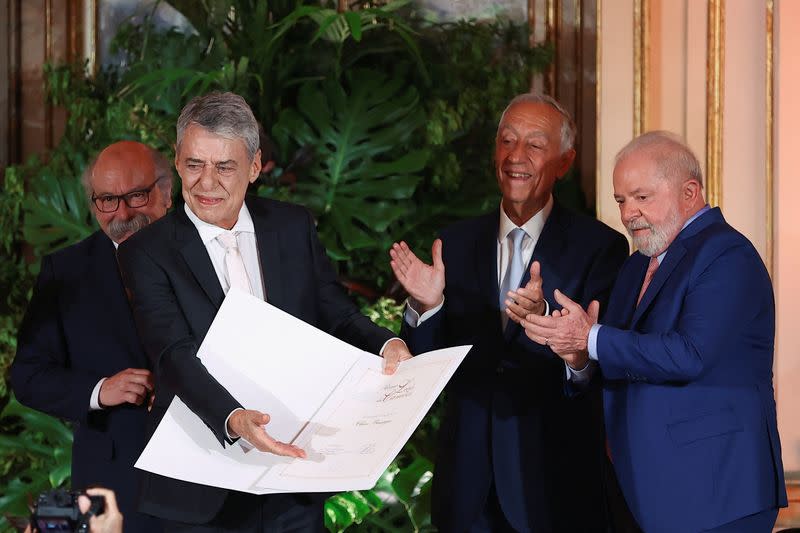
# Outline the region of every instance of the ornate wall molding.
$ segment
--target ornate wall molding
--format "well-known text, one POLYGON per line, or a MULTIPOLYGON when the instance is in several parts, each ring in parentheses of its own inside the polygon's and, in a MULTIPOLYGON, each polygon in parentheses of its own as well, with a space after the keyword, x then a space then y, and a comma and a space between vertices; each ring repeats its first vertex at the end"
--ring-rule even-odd
POLYGON ((649 62, 650 48, 649 44, 650 34, 650 0, 634 0, 634 18, 633 22, 634 40, 634 109, 633 136, 635 137, 647 131, 649 62))
POLYGON ((774 0, 766 0, 766 71, 765 75, 766 91, 766 126, 765 130, 766 142, 765 173, 766 201, 766 265, 771 277, 773 272, 774 256, 774 124, 774 56, 775 52, 774 39, 774 0))
POLYGON ((707 151, 706 180, 707 200, 711 206, 722 206, 722 161, 723 127, 724 71, 724 50, 725 0, 708 0, 707 63, 707 151))

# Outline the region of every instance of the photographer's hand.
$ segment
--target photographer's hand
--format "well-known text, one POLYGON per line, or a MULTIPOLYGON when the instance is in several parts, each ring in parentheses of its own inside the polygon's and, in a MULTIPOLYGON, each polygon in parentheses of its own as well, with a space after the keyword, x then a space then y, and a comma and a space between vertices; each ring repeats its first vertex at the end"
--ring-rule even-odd
MULTIPOLYGON (((90 533, 123 533, 123 516, 120 512, 116 500, 115 494, 111 489, 97 488, 89 488, 85 492, 91 496, 102 496, 105 500, 103 513, 91 517, 89 523, 90 529, 90 533)), ((82 513, 86 513, 89 509, 92 501, 84 495, 80 495, 78 499, 79 508, 82 513)))

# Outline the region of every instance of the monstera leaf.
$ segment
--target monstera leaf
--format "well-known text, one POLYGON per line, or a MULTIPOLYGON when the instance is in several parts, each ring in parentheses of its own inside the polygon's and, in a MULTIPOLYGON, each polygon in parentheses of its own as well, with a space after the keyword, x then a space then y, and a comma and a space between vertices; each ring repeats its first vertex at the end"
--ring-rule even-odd
POLYGON ((369 70, 353 70, 346 78, 344 84, 331 80, 303 84, 299 89, 296 109, 284 109, 273 131, 276 139, 284 147, 292 144, 312 149, 315 157, 305 177, 298 179, 294 199, 310 208, 319 219, 321 239, 334 259, 348 259, 352 251, 373 248, 386 248, 391 241, 387 231, 393 223, 411 212, 410 199, 421 179, 419 173, 427 163, 428 151, 407 149, 408 142, 425 120, 417 91, 401 78, 369 70))
POLYGON ((95 223, 90 211, 83 187, 75 174, 58 175, 46 168, 30 180, 30 191, 24 202, 25 213, 23 235, 26 242, 33 246, 35 253, 40 256, 83 239, 94 231, 95 223))

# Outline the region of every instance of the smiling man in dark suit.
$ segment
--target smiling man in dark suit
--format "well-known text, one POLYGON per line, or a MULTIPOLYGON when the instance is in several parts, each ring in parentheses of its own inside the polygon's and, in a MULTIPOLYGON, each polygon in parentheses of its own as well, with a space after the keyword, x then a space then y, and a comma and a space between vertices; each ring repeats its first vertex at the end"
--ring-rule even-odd
MULTIPOLYGON (((261 165, 257 124, 251 109, 241 97, 231 93, 212 93, 189 101, 178 119, 175 165, 181 178, 184 205, 120 247, 120 263, 132 295, 136 321, 154 370, 158 390, 149 429, 152 434, 175 394, 202 419, 224 448, 240 437, 262 451, 301 459, 306 452, 290 444, 276 441, 268 433, 269 415, 243 406, 210 375, 196 354, 230 286, 239 288, 347 342, 384 357, 386 371, 392 373, 400 361, 411 357, 404 342, 364 317, 346 295, 319 240, 310 212, 298 206, 276 201, 245 196, 248 185, 258 177, 261 165)), ((175 480, 148 473, 144 475, 140 510, 165 519, 165 530, 201 532, 323 531, 323 495, 285 494, 258 496, 175 480)))
POLYGON ((496 177, 502 196, 501 206, 489 214, 460 222, 444 230, 433 246, 433 266, 422 263, 404 243, 395 244, 391 252, 393 270, 410 295, 403 335, 415 353, 449 345, 470 344, 475 345, 447 387, 446 415, 442 423, 433 487, 433 521, 444 532, 536 531, 541 532, 605 532, 607 520, 603 494, 604 462, 601 408, 597 389, 571 399, 564 395, 565 365, 548 349, 528 340, 518 323, 527 313, 545 314, 556 305, 552 297, 554 288, 561 287, 580 302, 607 298, 619 267, 629 252, 625 237, 594 219, 574 213, 557 203, 551 194, 556 181, 567 172, 574 158, 575 127, 567 111, 555 100, 545 95, 525 94, 513 99, 502 115, 497 132, 495 153, 496 177), (587 454, 573 453, 587 448, 587 454))
POLYGON ((153 379, 137 333, 116 260, 116 247, 135 232, 164 215, 171 204, 172 174, 169 162, 156 151, 140 143, 123 140, 104 149, 84 173, 83 182, 94 214, 101 229, 83 241, 44 257, 34 293, 19 333, 17 353, 11 369, 11 385, 22 404, 74 422, 72 486, 81 490, 91 483, 114 489, 125 518, 125 531, 133 533, 158 531, 157 521, 135 512, 136 474, 132 466, 145 444, 145 406, 153 390, 153 379))

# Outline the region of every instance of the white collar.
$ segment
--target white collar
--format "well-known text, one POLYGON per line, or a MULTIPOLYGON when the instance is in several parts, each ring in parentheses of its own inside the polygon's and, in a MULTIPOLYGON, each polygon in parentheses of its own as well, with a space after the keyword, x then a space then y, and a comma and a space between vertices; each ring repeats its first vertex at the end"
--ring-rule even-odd
MULTIPOLYGON (((546 221, 552 211, 553 205, 553 197, 551 195, 544 207, 540 210, 520 227, 524 230, 527 235, 535 240, 540 236, 546 221)), ((500 219, 498 237, 498 242, 504 242, 510 232, 518 227, 507 215, 504 210, 501 201, 500 212, 500 219)))
POLYGON ((197 229, 201 239, 205 246, 221 234, 227 231, 234 232, 240 232, 255 233, 253 221, 245 202, 240 209, 237 221, 233 227, 229 230, 203 221, 192 212, 188 205, 184 203, 184 209, 190 220, 197 229))

